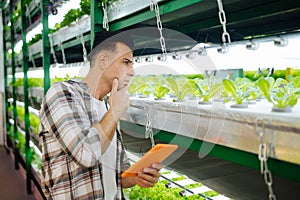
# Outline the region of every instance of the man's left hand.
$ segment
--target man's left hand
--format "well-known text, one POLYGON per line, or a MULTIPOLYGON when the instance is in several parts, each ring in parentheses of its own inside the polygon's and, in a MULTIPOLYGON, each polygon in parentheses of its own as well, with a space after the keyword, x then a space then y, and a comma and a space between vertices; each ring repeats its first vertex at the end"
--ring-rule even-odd
POLYGON ((152 187, 157 183, 160 176, 159 170, 163 167, 162 164, 158 163, 153 163, 151 167, 148 167, 144 168, 142 172, 139 172, 137 177, 135 177, 135 183, 141 187, 145 188, 152 187))

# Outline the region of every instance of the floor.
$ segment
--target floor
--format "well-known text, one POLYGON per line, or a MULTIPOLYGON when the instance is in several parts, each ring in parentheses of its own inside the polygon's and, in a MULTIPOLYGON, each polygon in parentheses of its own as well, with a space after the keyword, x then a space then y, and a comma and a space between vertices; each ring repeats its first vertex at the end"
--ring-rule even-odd
POLYGON ((32 194, 28 195, 26 189, 26 182, 21 172, 24 169, 15 170, 13 158, 12 153, 7 153, 6 149, 2 146, 0 146, 0 199, 3 200, 37 200, 34 194, 32 194))

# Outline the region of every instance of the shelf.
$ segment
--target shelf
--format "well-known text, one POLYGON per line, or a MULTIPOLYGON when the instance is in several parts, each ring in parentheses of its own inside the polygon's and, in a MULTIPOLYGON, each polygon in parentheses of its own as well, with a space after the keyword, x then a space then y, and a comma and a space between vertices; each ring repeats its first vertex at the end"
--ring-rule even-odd
MULTIPOLYGON (((82 34, 84 34, 90 31, 91 29, 91 20, 89 16, 87 15, 83 16, 78 22, 79 23, 72 23, 68 26, 62 28, 55 32, 52 36, 53 45, 55 46, 60 44, 61 43, 65 43, 65 42, 78 37, 82 34)), ((48 38, 51 39, 51 37, 48 38)))
MULTIPOLYGON (((247 0, 242 1, 236 0, 229 0, 223 3, 227 18, 227 27, 231 37, 231 41, 241 41, 250 36, 257 37, 263 37, 297 31, 300 27, 300 19, 297 17, 300 13, 300 2, 289 0, 287 2, 266 0, 258 2, 247 0)), ((169 1, 158 1, 159 5, 162 23, 164 28, 172 30, 185 35, 195 42, 184 43, 183 41, 179 42, 170 42, 175 38, 180 36, 166 36, 167 42, 166 46, 168 51, 175 51, 189 49, 193 47, 198 42, 210 42, 219 45, 221 42, 222 28, 217 15, 218 8, 216 2, 205 0, 195 0, 183 2, 179 0, 169 1)), ((156 28, 156 19, 154 11, 150 11, 149 6, 149 2, 145 0, 141 1, 131 0, 126 2, 123 0, 118 2, 114 5, 108 6, 109 24, 111 31, 148 27, 156 28)), ((61 29, 52 35, 52 39, 58 59, 61 61, 60 43, 63 43, 68 63, 81 61, 82 51, 79 35, 83 34, 87 49, 90 49, 89 43, 90 37, 89 33, 91 29, 91 20, 89 16, 85 16, 84 18, 80 19, 78 24, 74 23, 61 29)), ((144 49, 145 41, 159 43, 159 36, 148 33, 141 35, 137 33, 134 37, 136 50, 140 48, 144 49)), ((42 42, 40 41, 29 47, 30 51, 36 60, 37 66, 42 66, 41 55, 42 42)), ((156 48, 155 52, 144 50, 142 54, 158 53, 156 48)), ((18 56, 18 60, 22 59, 18 56)), ((96 33, 101 35, 101 32, 96 33)))
MULTIPOLYGON (((135 13, 144 9, 147 8, 149 9, 149 0, 120 0, 116 2, 108 5, 107 10, 108 17, 108 21, 111 22, 124 18, 128 17, 127 16, 135 14, 135 13)), ((157 2, 160 6, 161 1, 162 2, 167 0, 157 0, 157 2)))
MULTIPOLYGON (((29 142, 29 146, 33 148, 36 154, 41 158, 42 158, 42 155, 41 150, 39 146, 39 141, 38 136, 30 133, 30 137, 34 139, 35 140, 30 140, 29 142)), ((20 133, 24 136, 25 136, 25 130, 24 132, 25 128, 23 124, 22 126, 18 121, 17 124, 17 128, 20 133)), ((12 126, 14 124, 14 120, 11 118, 9 118, 9 122, 12 126)))
MULTIPOLYGON (((42 158, 42 155, 41 150, 39 146, 39 140, 38 136, 31 133, 30 134, 30 138, 33 139, 29 141, 29 146, 33 148, 35 152, 39 157, 40 158, 42 158)), ((25 137, 25 132, 24 130, 25 128, 21 126, 17 126, 19 132, 25 137)))
MULTIPOLYGON (((265 124, 265 132, 264 139, 269 149, 273 149, 268 154, 271 158, 300 166, 300 155, 296 153, 300 151, 300 126, 298 122, 300 121, 300 102, 294 107, 292 113, 279 113, 271 112, 271 105, 264 101, 255 103, 257 105, 249 105, 249 109, 236 109, 230 108, 229 104, 225 104, 216 102, 211 105, 198 105, 197 101, 193 100, 189 100, 184 103, 175 103, 163 101, 154 101, 150 99, 143 100, 135 98, 130 98, 131 105, 127 113, 121 118, 124 122, 128 122, 133 126, 129 129, 134 129, 141 130, 140 125, 145 126, 147 121, 146 108, 152 117, 152 125, 155 130, 154 134, 162 130, 176 135, 171 141, 178 141, 176 138, 181 136, 192 139, 179 141, 181 146, 189 148, 194 139, 205 142, 209 145, 196 148, 207 153, 216 145, 258 155, 260 140, 255 127, 255 120, 259 118, 263 119, 265 124)), ((234 161, 245 165, 250 164, 245 161, 232 157, 234 161)), ((226 155, 219 154, 218 156, 222 156, 226 157, 226 155)), ((255 160, 259 160, 256 155, 255 160)))
MULTIPOLYGON (((231 42, 245 40, 246 37, 263 37, 297 31, 300 27, 300 18, 298 17, 300 13, 300 2, 291 0, 284 1, 278 1, 266 0, 262 1, 240 0, 223 1, 223 5, 227 19, 227 29, 231 37, 231 42)), ((218 16, 218 9, 216 1, 204 0, 183 1, 177 0, 172 1, 164 1, 160 3, 160 11, 163 28, 171 29, 187 35, 192 39, 198 42, 204 42, 216 44, 222 44, 221 37, 223 31, 218 16)), ((154 12, 148 9, 137 12, 133 15, 127 16, 121 20, 115 20, 109 24, 112 31, 129 28, 152 27, 156 27, 156 20, 154 12)), ((148 41, 146 37, 144 40, 148 41)), ((166 45, 168 48, 168 41, 166 45)))

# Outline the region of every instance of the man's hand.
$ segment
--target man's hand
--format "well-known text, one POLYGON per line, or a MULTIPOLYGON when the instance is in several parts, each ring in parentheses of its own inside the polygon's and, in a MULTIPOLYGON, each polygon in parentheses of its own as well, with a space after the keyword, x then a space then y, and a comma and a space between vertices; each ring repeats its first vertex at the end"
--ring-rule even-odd
POLYGON ((118 85, 119 83, 117 79, 114 79, 112 84, 112 88, 110 93, 109 102, 110 106, 110 110, 113 115, 115 122, 117 122, 124 112, 128 109, 129 105, 129 96, 127 91, 129 86, 128 85, 118 90, 118 85))
POLYGON ((160 176, 159 170, 163 167, 160 163, 155 163, 150 167, 144 168, 142 172, 139 172, 137 177, 135 177, 135 183, 141 187, 145 188, 152 187, 157 183, 160 176))

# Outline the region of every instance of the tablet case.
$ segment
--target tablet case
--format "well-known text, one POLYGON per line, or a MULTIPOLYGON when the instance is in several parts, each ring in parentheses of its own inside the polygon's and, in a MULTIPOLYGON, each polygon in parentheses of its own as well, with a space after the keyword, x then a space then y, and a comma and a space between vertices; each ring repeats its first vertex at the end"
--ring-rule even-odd
POLYGON ((157 162, 160 163, 173 153, 178 147, 178 145, 170 144, 156 144, 153 148, 148 151, 141 159, 130 167, 124 172, 121 175, 121 177, 130 177, 137 176, 138 172, 142 171, 142 169, 146 167, 150 167, 152 164, 157 162))

